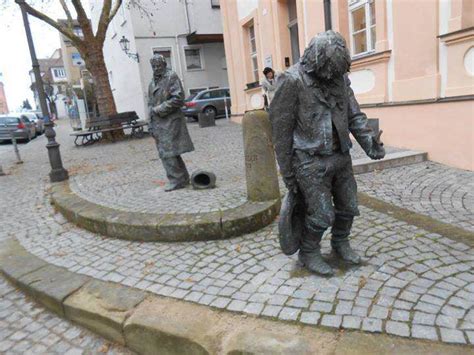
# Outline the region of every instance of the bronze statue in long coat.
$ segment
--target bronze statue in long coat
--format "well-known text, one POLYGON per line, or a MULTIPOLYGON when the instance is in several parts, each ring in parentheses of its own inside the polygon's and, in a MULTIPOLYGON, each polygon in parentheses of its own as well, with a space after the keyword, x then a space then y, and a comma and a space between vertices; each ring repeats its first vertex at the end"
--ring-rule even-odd
POLYGON ((159 155, 167 174, 169 183, 165 188, 166 192, 182 188, 189 184, 189 174, 181 154, 195 150, 187 128, 185 117, 180 108, 184 105, 185 96, 183 87, 178 75, 167 67, 165 58, 161 55, 154 55, 150 62, 153 69, 153 78, 149 84, 148 99, 148 106, 150 118, 150 129, 152 134, 155 139, 159 155))

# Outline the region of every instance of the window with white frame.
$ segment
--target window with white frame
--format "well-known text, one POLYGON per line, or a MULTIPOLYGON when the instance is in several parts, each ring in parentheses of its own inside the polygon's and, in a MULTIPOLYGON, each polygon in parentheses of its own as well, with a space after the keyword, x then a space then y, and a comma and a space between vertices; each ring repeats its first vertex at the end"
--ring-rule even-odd
POLYGON ((186 68, 188 71, 197 70, 202 70, 203 68, 201 54, 201 48, 185 48, 184 51, 185 52, 186 68))
POLYGON ((376 33, 375 5, 374 0, 349 0, 349 14, 351 41, 352 55, 354 56, 373 51, 375 51, 376 33))
POLYGON ((248 27, 249 40, 250 44, 250 56, 251 62, 252 76, 253 74, 252 78, 256 83, 259 79, 258 72, 258 62, 257 53, 256 42, 255 29, 253 24, 248 27))
POLYGON ((65 68, 52 68, 53 76, 56 79, 61 79, 66 77, 66 73, 64 69, 65 68))
POLYGON ((154 48, 153 50, 153 54, 159 54, 163 55, 166 61, 167 65, 167 67, 171 69, 172 67, 171 53, 171 49, 169 48, 154 48))

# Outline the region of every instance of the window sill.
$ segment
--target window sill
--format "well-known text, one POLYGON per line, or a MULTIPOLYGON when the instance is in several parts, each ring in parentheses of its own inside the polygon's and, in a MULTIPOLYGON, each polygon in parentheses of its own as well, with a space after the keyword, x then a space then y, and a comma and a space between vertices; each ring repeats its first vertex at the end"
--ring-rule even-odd
POLYGON ((258 91, 262 89, 260 88, 263 87, 259 84, 256 86, 248 87, 249 84, 253 84, 252 83, 248 83, 246 88, 243 90, 246 92, 258 91))
POLYGON ((474 36, 474 27, 471 27, 467 28, 452 32, 441 35, 438 36, 441 42, 446 43, 444 44, 448 45, 469 40, 471 40, 474 36))
POLYGON ((196 72, 205 71, 205 68, 202 68, 198 69, 186 69, 186 72, 196 72))
POLYGON ((369 52, 352 58, 352 61, 351 68, 358 68, 363 67, 369 65, 388 61, 390 58, 391 54, 391 50, 385 50, 387 51, 379 52, 369 52))

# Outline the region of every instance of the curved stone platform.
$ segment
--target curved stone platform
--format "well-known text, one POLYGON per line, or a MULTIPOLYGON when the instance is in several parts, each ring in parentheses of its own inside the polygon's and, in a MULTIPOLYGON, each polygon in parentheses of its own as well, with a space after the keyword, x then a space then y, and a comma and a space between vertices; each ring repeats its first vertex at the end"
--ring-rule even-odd
POLYGON ((209 240, 225 239, 256 231, 270 224, 279 212, 280 200, 275 200, 263 202, 246 202, 234 208, 203 213, 144 213, 118 210, 91 202, 77 195, 70 189, 69 184, 66 182, 53 185, 51 196, 52 202, 56 209, 69 221, 86 230, 106 236, 121 239, 140 241, 151 241, 174 242, 209 240))

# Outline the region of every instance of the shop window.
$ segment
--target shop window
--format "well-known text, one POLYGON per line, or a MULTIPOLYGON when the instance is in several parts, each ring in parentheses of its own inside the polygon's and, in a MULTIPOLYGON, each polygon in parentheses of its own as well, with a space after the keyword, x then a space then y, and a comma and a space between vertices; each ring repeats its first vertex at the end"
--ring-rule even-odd
POLYGON ((375 51, 376 33, 375 4, 373 0, 349 0, 349 12, 351 40, 352 55, 355 56, 366 53, 375 51))

